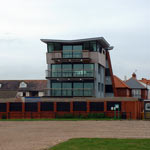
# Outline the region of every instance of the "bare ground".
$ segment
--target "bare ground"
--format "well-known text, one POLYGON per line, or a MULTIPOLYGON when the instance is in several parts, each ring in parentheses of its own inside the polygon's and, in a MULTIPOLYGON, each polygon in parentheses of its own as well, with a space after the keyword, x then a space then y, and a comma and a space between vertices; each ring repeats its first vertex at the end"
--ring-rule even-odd
POLYGON ((150 138, 150 121, 12 121, 4 122, 0 121, 0 150, 42 150, 44 149, 71 138, 86 137, 90 137, 111 138, 150 138))

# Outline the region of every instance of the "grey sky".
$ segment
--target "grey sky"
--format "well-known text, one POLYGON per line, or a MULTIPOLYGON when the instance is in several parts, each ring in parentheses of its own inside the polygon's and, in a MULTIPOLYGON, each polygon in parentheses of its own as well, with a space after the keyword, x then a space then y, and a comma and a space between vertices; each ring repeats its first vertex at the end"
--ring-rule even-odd
POLYGON ((145 77, 150 79, 150 12, 150 0, 12 0, 14 1, 6 0, 0 0, 0 52, 0 79, 45 79, 46 61, 46 45, 40 41, 41 38, 62 39, 73 39, 103 36, 110 44, 114 46, 114 50, 111 53, 111 59, 113 67, 113 72, 122 79, 125 75, 129 78, 136 69, 138 78, 145 77))

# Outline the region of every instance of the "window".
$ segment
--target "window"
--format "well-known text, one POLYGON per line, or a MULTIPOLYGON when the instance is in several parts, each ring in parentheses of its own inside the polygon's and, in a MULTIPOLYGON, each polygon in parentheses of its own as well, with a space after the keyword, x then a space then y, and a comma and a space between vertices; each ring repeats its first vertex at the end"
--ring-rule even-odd
POLYGON ((113 89, 112 85, 105 85, 105 92, 108 93, 113 93, 113 89))
POLYGON ((62 77, 72 77, 72 65, 70 64, 62 64, 62 77))
POLYGON ((105 75, 107 76, 111 76, 110 73, 110 72, 109 68, 106 68, 105 71, 105 75))
POLYGON ((63 58, 82 58, 82 45, 63 45, 63 58))
POLYGON ((100 88, 101 84, 99 82, 98 85, 98 90, 100 93, 101 89, 100 88))
POLYGON ((0 89, 2 86, 2 84, 0 84, 0 89))
POLYGON ((74 87, 73 92, 73 96, 83 96, 83 83, 73 83, 73 89, 74 87))
POLYGON ((150 111, 150 103, 146 103, 145 105, 145 109, 146 111, 150 111))
POLYGON ((73 58, 81 58, 82 56, 82 45, 74 45, 73 48, 73 58))
POLYGON ((132 89, 132 96, 134 97, 141 98, 141 89, 132 89))
POLYGON ((52 83, 52 91, 51 95, 54 96, 61 96, 61 83, 52 83))
POLYGON ((94 89, 93 91, 94 86, 92 82, 90 83, 84 83, 84 96, 93 96, 93 95, 94 89))
POLYGON ((94 64, 84 64, 84 77, 93 77, 94 75, 94 64))
POLYGON ((63 82, 62 85, 62 96, 72 96, 72 83, 69 83, 65 82, 67 83, 63 82))
POLYGON ((90 42, 90 50, 93 51, 97 51, 97 48, 95 40, 94 42, 90 42))
POLYGON ((47 47, 48 51, 48 53, 55 51, 57 51, 61 50, 61 44, 59 43, 48 43, 47 47))
POLYGON ((51 43, 47 45, 48 47, 48 53, 55 51, 54 50, 54 44, 51 43))
POLYGON ((26 88, 27 86, 28 85, 24 82, 21 82, 19 86, 19 88, 26 88))
POLYGON ((52 77, 61 77, 61 64, 52 64, 52 77))
POLYGON ((76 77, 82 77, 83 75, 83 64, 74 64, 73 67, 73 76, 76 77))

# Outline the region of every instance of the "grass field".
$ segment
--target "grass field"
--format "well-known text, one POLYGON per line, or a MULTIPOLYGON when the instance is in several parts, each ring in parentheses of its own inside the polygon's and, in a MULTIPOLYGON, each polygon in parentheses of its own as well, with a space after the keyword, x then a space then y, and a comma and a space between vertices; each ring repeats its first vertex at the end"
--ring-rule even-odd
POLYGON ((149 150, 150 148, 150 139, 109 139, 91 138, 78 138, 74 139, 71 139, 65 142, 59 144, 53 147, 48 149, 49 150, 149 150))

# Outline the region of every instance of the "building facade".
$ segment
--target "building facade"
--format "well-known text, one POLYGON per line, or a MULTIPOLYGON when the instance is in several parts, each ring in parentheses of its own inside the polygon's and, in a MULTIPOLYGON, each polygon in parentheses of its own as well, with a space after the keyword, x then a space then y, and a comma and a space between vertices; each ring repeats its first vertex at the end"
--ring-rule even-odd
POLYGON ((54 97, 93 97, 97 98, 104 97, 113 97, 115 93, 114 90, 114 83, 109 51, 113 49, 106 40, 102 36, 97 38, 93 38, 74 40, 61 40, 45 39, 41 39, 41 41, 47 44, 47 51, 46 55, 47 63, 46 77, 47 81, 47 96, 54 97))

